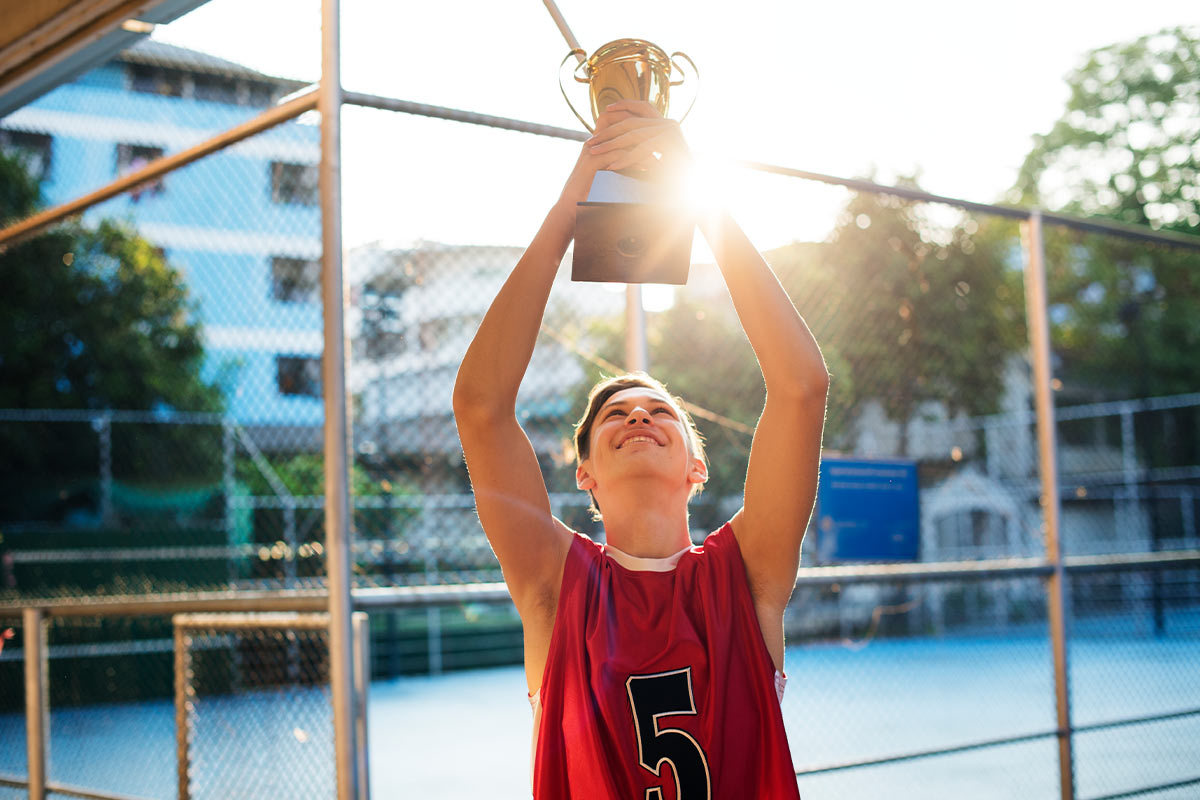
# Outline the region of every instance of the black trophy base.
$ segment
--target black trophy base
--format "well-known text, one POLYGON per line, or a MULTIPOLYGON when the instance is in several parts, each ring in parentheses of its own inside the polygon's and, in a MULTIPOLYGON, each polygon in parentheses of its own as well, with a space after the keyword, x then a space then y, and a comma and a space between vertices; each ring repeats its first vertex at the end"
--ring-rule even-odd
POLYGON ((695 218, 678 207, 657 204, 606 202, 579 202, 577 208, 571 280, 585 282, 615 282, 633 284, 649 283, 683 285, 688 281, 695 218))

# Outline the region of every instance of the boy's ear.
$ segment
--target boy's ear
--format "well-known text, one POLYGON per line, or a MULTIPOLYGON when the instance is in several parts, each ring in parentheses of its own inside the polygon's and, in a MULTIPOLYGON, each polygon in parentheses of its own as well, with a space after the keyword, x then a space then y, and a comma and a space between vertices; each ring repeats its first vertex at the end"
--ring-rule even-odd
POLYGON ((707 467, 703 460, 696 458, 691 458, 692 463, 688 473, 688 479, 691 484, 702 484, 707 482, 709 476, 707 467))
POLYGON ((594 489, 596 485, 596 481, 591 475, 589 470, 590 466, 590 462, 585 460, 577 467, 576 474, 576 478, 577 488, 583 491, 590 491, 594 489))

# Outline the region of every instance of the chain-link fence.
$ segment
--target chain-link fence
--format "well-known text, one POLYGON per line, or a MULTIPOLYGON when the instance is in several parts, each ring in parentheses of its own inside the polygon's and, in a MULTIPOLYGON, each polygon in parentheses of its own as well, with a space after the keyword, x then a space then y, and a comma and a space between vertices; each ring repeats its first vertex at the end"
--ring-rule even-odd
POLYGON ((181 754, 180 783, 192 798, 328 797, 334 794, 333 724, 329 688, 328 618, 324 615, 182 615, 176 618, 176 724, 181 754))
POLYGON ((786 618, 794 642, 809 633, 807 644, 788 648, 788 667, 791 678, 783 703, 802 796, 818 797, 877 796, 885 786, 887 796, 899 798, 974 796, 998 797, 1051 797, 1056 793, 1057 755, 1054 740, 1053 672, 1041 580, 1026 579, 855 584, 800 588, 786 618), (819 638, 812 638, 814 609, 829 629, 819 638))
POLYGON ((313 585, 323 568, 320 452, 303 453, 304 471, 298 475, 288 470, 297 457, 265 453, 244 426, 225 415, 164 412, 87 412, 12 410, 3 413, 0 428, 14 440, 42 436, 55 440, 71 440, 79 464, 76 472, 58 471, 52 463, 20 476, 28 491, 12 486, 5 525, 3 591, 14 598, 60 598, 104 594, 117 595, 246 588, 302 588, 313 585))
MULTIPOLYGON (((1053 670, 1042 580, 1027 578, 865 584, 852 581, 805 587, 803 580, 786 618, 792 642, 805 637, 808 643, 788 648, 789 672, 799 678, 790 684, 783 704, 802 792, 831 797, 869 796, 885 784, 891 797, 960 796, 1054 796, 1057 792, 1053 670)), ((1070 682, 1076 790, 1079 797, 1123 796, 1124 792, 1170 797, 1169 786, 1183 792, 1194 778, 1197 690, 1190 666, 1199 655, 1197 569, 1141 571, 1110 568, 1100 572, 1071 572, 1070 682)))
POLYGON ((1073 615, 1071 672, 1076 778, 1080 797, 1121 796, 1151 786, 1175 786, 1176 796, 1187 796, 1190 781, 1196 777, 1195 738, 1199 731, 1200 687, 1193 675, 1200 651, 1200 569, 1131 571, 1079 575, 1071 581, 1073 615))
MULTIPOLYGON (((1047 607, 1043 494, 1027 330, 1026 251, 1012 220, 748 169, 730 178, 727 198, 753 238, 762 217, 795 219, 795 242, 763 252, 820 343, 832 375, 824 459, 843 476, 824 482, 790 609, 786 722, 803 793, 828 797, 896 796, 1053 796, 1058 790, 1054 674, 1047 607), (877 579, 869 566, 896 558, 859 541, 826 492, 844 488, 863 505, 884 502, 878 484, 902 482, 916 501, 897 542, 917 564, 1004 561, 989 576, 877 579), (841 208, 832 230, 811 233, 812 208, 841 208)), ((218 148, 0 253, 8 298, 0 409, 0 599, 6 611, 102 601, 319 596, 326 588, 318 128, 303 115, 218 148)), ((1075 779, 1079 797, 1194 790, 1198 703, 1193 674, 1199 651, 1200 388, 1179 320, 1194 312, 1195 252, 1051 229, 1046 246, 1057 413, 1060 537, 1071 562, 1067 598, 1075 779), (1180 568, 1103 561, 1104 556, 1184 551, 1180 568)), ((392 112, 379 100, 345 109, 346 191, 375 192, 408 215, 454 221, 431 235, 388 242, 346 236, 348 406, 351 410, 352 576, 357 590, 387 592, 502 580, 477 518, 450 408, 451 388, 466 345, 573 161, 578 144, 480 125, 392 112), (433 132, 454 157, 455 179, 425 153, 389 147, 433 132), (527 203, 528 230, 496 232, 486 218, 495 204, 527 203), (545 205, 472 187, 486 185, 545 184, 545 205)), ((17 153, 53 206, 269 111, 303 85, 151 40, 1 121, 5 150, 17 153)), ((334 772, 328 637, 321 632, 238 631, 195 626, 190 638, 194 796, 329 796, 334 772)), ((176 792, 171 611, 48 617, 49 783, 131 796, 168 796, 176 792), (152 753, 146 769, 128 770, 130 753, 152 753)), ((645 292, 649 370, 687 401, 706 439, 712 478, 690 513, 697 541, 738 509, 751 437, 763 399, 762 379, 716 268, 698 239, 687 286, 645 292)), ((569 281, 562 269, 516 409, 543 467, 555 514, 577 530, 602 536, 574 482, 571 426, 593 381, 624 367, 625 292, 569 281)), ((510 603, 441 601, 426 599, 371 611, 372 666, 377 678, 521 662, 521 628, 510 603)), ((26 772, 22 619, 0 618, 15 635, 0 654, 0 793, 20 794, 26 772)), ((3 210, 9 222, 33 214, 32 206, 3 210)), ((404 777, 376 791, 400 794, 404 777)))
MULTIPOLYGON (((322 248, 317 190, 318 128, 303 118, 261 127, 190 163, 96 203, 35 238, 8 245, 1 257, 6 286, 0 434, 0 588, 6 604, 200 596, 205 593, 303 589, 321 585, 324 568, 320 296, 316 289, 322 248)), ((32 171, 32 184, 13 176, 1 215, 9 224, 34 212, 36 198, 49 207, 89 193, 258 117, 304 85, 174 45, 148 39, 2 120, 4 153, 32 171)), ((172 630, 169 610, 48 619, 44 677, 47 729, 39 783, 57 798, 76 790, 131 798, 175 795, 172 630)), ((256 748, 232 746, 230 731, 262 731, 274 707, 264 699, 264 645, 237 651, 238 680, 227 686, 202 669, 196 708, 213 713, 197 717, 197 797, 266 796, 252 779, 275 780, 265 769, 228 770, 256 748), (249 793, 237 795, 222 787, 232 777, 249 793), (239 720, 214 713, 226 705, 240 708, 239 720)), ((283 705, 317 710, 285 732, 291 744, 311 733, 306 751, 278 762, 302 788, 278 796, 332 795, 332 731, 327 691, 311 688, 326 678, 301 674, 283 705)), ((12 619, 16 635, 0 658, 1 777, 17 791, 35 774, 25 755, 25 625, 12 619)), ((287 650, 305 668, 329 661, 326 635, 287 650)), ((215 645, 198 656, 206 670, 216 653, 215 645)))
MULTIPOLYGON (((83 787, 134 797, 159 797, 172 787, 173 769, 169 759, 145 759, 138 769, 130 769, 132 753, 170 753, 174 740, 173 716, 170 698, 173 677, 171 623, 168 617, 76 617, 48 619, 46 674, 48 738, 46 773, 52 784, 62 787, 83 787)), ((12 713, 21 707, 19 696, 6 711, 12 713)))
POLYGON ((5 706, 0 711, 0 798, 8 799, 25 796, 22 782, 10 786, 6 780, 19 780, 26 775, 26 737, 25 716, 19 712, 23 700, 22 679, 24 647, 20 647, 23 637, 20 615, 12 617, 0 615, 0 686, 5 687, 0 697, 5 706))
MULTIPOLYGON (((5 313, 5 388, 0 399, 0 516, 6 597, 20 598, 145 594, 253 586, 295 587, 322 573, 320 402, 321 310, 316 284, 322 247, 316 180, 319 146, 318 127, 304 118, 276 125, 86 209, 79 217, 7 249, 2 257, 13 313, 5 313)), ((3 119, 4 129, 22 136, 5 154, 39 166, 33 186, 47 206, 85 195, 160 158, 171 158, 270 109, 303 84, 162 42, 146 40, 3 119)), ((10 222, 34 211, 30 198, 1 211, 10 222)))

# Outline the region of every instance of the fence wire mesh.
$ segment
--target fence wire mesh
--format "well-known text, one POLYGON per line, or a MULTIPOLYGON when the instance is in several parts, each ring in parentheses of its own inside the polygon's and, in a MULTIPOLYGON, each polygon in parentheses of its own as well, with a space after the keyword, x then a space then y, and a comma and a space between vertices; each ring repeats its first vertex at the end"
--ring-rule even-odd
MULTIPOLYGON (((177 170, 0 255, 11 314, 0 315, 0 601, 11 603, 200 591, 313 588, 324 585, 318 129, 302 117, 177 170)), ((916 559, 950 561, 1045 555, 1020 238, 1014 223, 743 170, 728 178, 727 199, 756 241, 767 220, 787 219, 794 241, 763 251, 822 346, 832 377, 825 441, 827 460, 913 464, 920 497, 916 559)), ((359 108, 346 108, 345 191, 390 198, 371 213, 397 217, 394 239, 363 237, 371 220, 346 219, 348 390, 352 414, 353 572, 359 588, 499 581, 503 577, 477 521, 450 409, 451 386, 466 345, 576 156, 576 144, 359 108), (456 156, 455 176, 440 161, 393 146, 433 130, 456 156), (528 230, 497 230, 488 209, 525 202, 528 230), (544 207, 504 190, 532 182, 546 186, 544 207)), ((1027 578, 799 588, 788 613, 790 687, 783 706, 803 790, 825 796, 930 796, 931 773, 948 796, 1051 796, 1057 790, 1054 741, 1041 738, 922 759, 826 771, 828 767, 1052 729, 1053 689, 1043 582, 1027 578)), ((1195 255, 1052 230, 1047 237, 1064 549, 1069 556, 1200 548, 1200 392, 1186 320, 1196 314, 1195 255)), ((1075 734, 1079 796, 1098 797, 1188 778, 1196 745, 1197 572, 1193 569, 1084 575, 1070 580, 1072 699, 1079 726, 1157 714, 1177 717, 1075 734)), ((61 202, 254 115, 301 85, 151 41, 2 120, 0 146, 21 158, 47 203, 61 202)), ((136 795, 167 796, 173 789, 170 621, 153 617, 55 620, 50 627, 51 779, 136 795), (123 770, 118 750, 161 754, 147 770, 123 770)), ((292 764, 288 797, 319 793, 331 782, 324 645, 305 634, 207 632, 195 650, 197 791, 230 798, 276 773, 244 753, 292 764), (249 751, 231 745, 230 730, 251 735, 249 751)), ((751 433, 764 398, 757 365, 702 240, 686 288, 646 290, 650 371, 688 401, 707 442, 712 478, 690 513, 697 540, 738 509, 751 433)), ((517 411, 540 459, 555 514, 577 529, 601 536, 574 484, 571 426, 593 381, 623 368, 624 292, 568 281, 569 263, 557 279, 517 411)), ((379 677, 520 662, 520 624, 509 604, 373 612, 373 667, 379 677)), ((20 620, 0 621, 18 634, 0 657, 0 774, 24 775, 20 620)), ((837 547, 837 521, 818 508, 804 550, 803 565, 878 561, 837 547)))
POLYGON ((47 623, 49 708, 47 780, 60 785, 88 787, 136 797, 163 796, 171 791, 173 774, 169 758, 147 759, 144 768, 130 769, 129 752, 169 754, 174 740, 170 696, 172 684, 172 635, 169 617, 122 618, 54 618, 47 623))
MULTIPOLYGON (((0 254, 8 305, 0 325, 0 595, 9 603, 317 585, 323 566, 320 364, 322 344, 318 283, 321 248, 316 175, 319 153, 317 125, 307 117, 268 130, 110 200, 0 254)), ((0 210, 6 222, 86 193, 163 155, 172 155, 262 112, 303 83, 262 73, 191 50, 148 40, 2 120, 4 155, 32 171, 32 181, 6 171, 12 206, 0 210)), ((55 784, 139 797, 174 796, 171 621, 161 617, 56 618, 49 625, 48 779, 55 784), (142 769, 128 769, 136 754, 153 754, 142 769)), ((21 621, 13 620, 17 636, 0 659, 3 711, 0 773, 25 779, 21 621)), ((309 792, 329 795, 332 745, 325 741, 320 754, 291 772, 309 792)), ((228 730, 206 737, 200 763, 241 758, 222 744, 228 730)), ((262 722, 271 710, 261 702, 233 722, 233 729, 262 722)), ((218 786, 210 797, 234 796, 218 786)))
POLYGON ((1037 578, 1002 581, 932 582, 800 588, 786 616, 791 640, 808 640, 788 649, 790 682, 783 704, 801 790, 815 796, 852 797, 884 784, 894 797, 1051 795, 1056 781, 1056 749, 1052 740, 1021 741, 1054 729, 1053 684, 1043 588, 1037 578), (1017 739, 1004 745, 909 759, 915 753, 945 750, 1002 739, 1017 739), (823 617, 825 631, 814 629, 813 616, 823 617), (944 609, 958 605, 961 611, 947 616, 944 609), (933 784, 928 775, 935 770, 939 777, 933 784))
POLYGON ((202 622, 180 623, 186 662, 185 686, 190 797, 224 799, 274 797, 323 798, 335 795, 332 708, 330 699, 328 631, 285 627, 255 627, 263 622, 240 622, 231 614, 233 624, 207 627, 202 622))
POLYGON ((157 195, 125 194, 91 209, 82 218, 8 250, 1 259, 23 313, 6 326, 5 387, 1 412, 3 593, 22 598, 154 593, 218 588, 303 586, 322 572, 321 313, 316 285, 321 251, 315 181, 318 152, 315 126, 299 122, 286 124, 169 174, 157 195))
MULTIPOLYGON (((1041 556, 1045 551, 1025 317, 1024 260, 1016 225, 888 198, 819 191, 845 208, 824 242, 787 245, 764 253, 818 338, 833 373, 825 452, 832 459, 915 462, 920 492, 919 559, 929 562, 1041 556)), ((791 693, 784 706, 798 771, 807 790, 831 796, 865 796, 884 782, 898 796, 929 797, 929 771, 936 771, 938 795, 1043 796, 1057 790, 1053 673, 1041 579, 996 580, 899 586, 847 583, 834 590, 799 589, 788 622, 790 639, 789 670, 822 691, 791 693), (832 771, 832 766, 1005 739, 1015 741, 936 756, 832 771)), ((349 257, 359 329, 351 331, 359 463, 375 465, 391 487, 410 481, 423 497, 402 552, 424 541, 440 548, 410 580, 451 581, 499 577, 474 518, 452 431, 448 399, 456 366, 488 303, 521 254, 521 248, 418 242, 406 246, 366 245, 349 257), (420 437, 423 462, 404 452, 405 437, 420 437), (433 520, 429 494, 445 491, 433 520)), ((715 268, 703 264, 702 243, 686 288, 648 295, 647 323, 651 371, 690 402, 707 441, 713 479, 691 509, 696 538, 717 527, 737 509, 752 429, 762 402, 761 379, 715 268)), ((600 375, 621 369, 624 296, 559 280, 519 400, 518 414, 538 453, 557 514, 576 528, 602 536, 573 490, 570 427, 587 389, 600 375)), ((1132 404, 1094 404, 1099 396, 1057 388, 1060 403, 1071 402, 1060 426, 1064 548, 1071 556, 1196 546, 1190 488, 1158 489, 1159 514, 1174 513, 1172 532, 1157 546, 1130 520, 1151 508, 1136 493, 1113 494, 1113 473, 1129 488, 1143 479, 1127 471, 1133 440, 1087 437, 1121 430, 1122 415, 1160 413, 1132 404)), ((1121 762, 1120 746, 1081 750, 1076 764, 1121 762)), ((822 563, 823 518, 817 513, 803 563, 822 563)), ((1094 670, 1105 654, 1083 652, 1076 670, 1094 670)), ((741 176, 749 194, 779 177, 741 176)), ((1175 408, 1195 404, 1195 397, 1177 395, 1154 402, 1175 408)), ((388 575, 359 562, 365 582, 387 582, 388 575)), ((797 210, 811 189, 778 192, 797 210)), ((1130 704, 1129 715, 1155 713, 1151 704, 1130 704)), ((1178 708, 1168 692, 1154 697, 1178 708)), ((1091 793, 1115 790, 1115 779, 1091 793)), ((542 163, 522 163, 532 175, 542 163)), ((1170 466, 1188 468, 1188 455, 1170 466)))
MULTIPOLYGON (((1198 412, 1197 375, 1180 351, 1198 295, 1191 288, 1198 262, 1195 253, 1052 230, 1047 240, 1052 346, 1057 360, 1055 386, 1060 406, 1058 426, 1064 549, 1069 556, 1197 548, 1198 412)), ((1078 796, 1095 798, 1147 794, 1158 798, 1194 794, 1198 776, 1193 755, 1200 728, 1200 709, 1189 664, 1196 662, 1198 642, 1196 569, 1077 574, 1069 579, 1070 684, 1073 721, 1074 772, 1078 796)))
POLYGON ((1080 797, 1097 797, 1196 779, 1195 738, 1200 731, 1200 686, 1195 677, 1195 665, 1200 654, 1200 569, 1137 571, 1074 576, 1070 583, 1073 613, 1071 683, 1074 724, 1084 730, 1076 733, 1076 774, 1080 797))
MULTIPOLYGON (((24 662, 22 657, 24 634, 20 617, 0 617, 0 693, 0 777, 7 779, 16 779, 26 775, 26 762, 25 753, 26 731, 24 716, 20 713, 24 700, 23 678, 24 662)), ((16 789, 0 784, 0 797, 8 797, 3 793, 11 791, 15 793, 16 789)))

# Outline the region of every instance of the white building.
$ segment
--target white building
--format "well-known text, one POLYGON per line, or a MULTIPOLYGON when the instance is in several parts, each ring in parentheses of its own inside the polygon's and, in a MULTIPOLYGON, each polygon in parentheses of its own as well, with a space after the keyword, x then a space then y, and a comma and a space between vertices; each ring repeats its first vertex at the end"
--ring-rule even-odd
MULTIPOLYGON (((522 254, 523 248, 425 243, 401 249, 374 243, 351 249, 346 259, 352 290, 352 307, 347 317, 352 346, 348 388, 356 398, 355 427, 359 452, 413 452, 457 454, 460 450, 452 419, 451 397, 456 374, 466 350, 486 310, 522 254)), ((544 319, 550 334, 540 337, 518 398, 518 413, 524 421, 557 420, 571 416, 577 387, 588 377, 581 354, 589 351, 589 330, 592 323, 623 314, 624 295, 598 285, 571 282, 565 265, 555 282, 544 319), (579 352, 573 352, 563 341, 572 344, 579 352)), ((558 454, 562 449, 561 439, 533 424, 526 424, 538 452, 558 454)))

